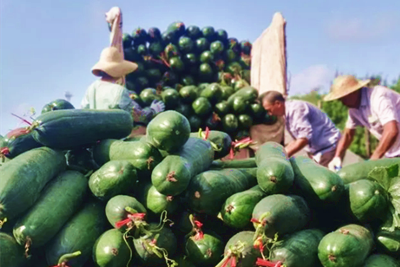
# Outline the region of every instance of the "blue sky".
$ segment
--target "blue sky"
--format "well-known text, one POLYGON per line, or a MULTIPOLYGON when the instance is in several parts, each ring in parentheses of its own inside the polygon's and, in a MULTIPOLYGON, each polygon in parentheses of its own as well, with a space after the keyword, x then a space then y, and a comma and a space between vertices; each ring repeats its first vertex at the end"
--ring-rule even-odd
POLYGON ((171 0, 135 1, 121 0, 117 1, 97 0, 72 1, 30 0, 0 0, 0 134, 5 135, 9 130, 24 125, 10 113, 22 115, 32 107, 39 112, 44 104, 58 98, 64 98, 65 91, 70 91, 73 95, 71 102, 78 107, 86 89, 96 78, 92 75, 90 69, 97 60, 102 49, 109 45, 109 33, 105 20, 105 14, 112 6, 119 6, 123 13, 123 31, 129 33, 139 26, 146 29, 156 26, 163 30, 173 21, 181 20, 187 25, 210 26, 227 30, 229 36, 244 40, 254 41, 270 23, 274 12, 281 12, 287 22, 286 32, 287 36, 288 70, 291 76, 291 94, 306 93, 318 86, 327 90, 336 68, 343 72, 361 75, 377 73, 391 81, 400 75, 400 0, 382 0, 378 2, 370 0, 305 1, 297 0, 256 0, 248 1, 228 0, 210 1, 171 0))

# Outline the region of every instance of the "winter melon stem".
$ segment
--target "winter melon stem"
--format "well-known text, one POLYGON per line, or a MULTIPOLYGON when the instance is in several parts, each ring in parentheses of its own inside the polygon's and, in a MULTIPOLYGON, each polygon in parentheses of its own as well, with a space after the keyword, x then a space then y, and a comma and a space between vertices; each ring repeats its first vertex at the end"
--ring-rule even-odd
POLYGON ((63 263, 65 266, 65 263, 69 261, 72 257, 73 258, 77 257, 81 255, 81 251, 75 251, 77 252, 62 255, 59 260, 58 262, 58 266, 63 266, 63 263))
POLYGON ((26 258, 30 258, 29 252, 31 244, 32 244, 32 241, 30 237, 26 237, 26 240, 24 248, 25 248, 25 256, 26 258))
POLYGON ((128 236, 128 234, 130 231, 130 229, 126 229, 128 230, 123 234, 123 239, 128 248, 130 252, 129 262, 128 260, 126 267, 128 267, 133 257, 133 253, 131 248, 127 240, 130 236, 128 236))
MULTIPOLYGON (((7 218, 2 219, 4 220, 0 220, 0 229, 2 229, 3 225, 7 222, 7 218)), ((1 206, 2 206, 0 203, 0 210, 2 210, 1 206)))
POLYGON ((226 254, 219 264, 214 267, 224 267, 228 266, 228 263, 231 266, 236 266, 238 259, 242 258, 243 256, 242 254, 245 248, 246 244, 240 241, 236 241, 238 242, 234 245, 229 247, 229 248, 226 254))
POLYGON ((176 172, 172 171, 171 172, 167 174, 166 180, 170 182, 177 182, 177 179, 175 177, 175 173, 176 172))
POLYGON ((148 170, 151 170, 151 165, 154 161, 154 158, 153 157, 149 157, 146 162, 147 162, 148 170))

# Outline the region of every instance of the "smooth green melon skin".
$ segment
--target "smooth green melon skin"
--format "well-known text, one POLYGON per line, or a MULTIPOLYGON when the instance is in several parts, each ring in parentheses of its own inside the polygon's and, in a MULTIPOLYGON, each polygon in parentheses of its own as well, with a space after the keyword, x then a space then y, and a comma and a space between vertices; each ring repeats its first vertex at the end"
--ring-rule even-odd
POLYGON ((82 209, 75 214, 63 227, 51 241, 46 245, 45 249, 46 257, 48 265, 53 266, 57 264, 60 257, 71 252, 80 251, 81 253, 80 257, 73 258, 68 261, 68 266, 83 267, 87 261, 91 258, 93 246, 97 239, 106 229, 107 222, 104 213, 104 207, 102 203, 98 201, 88 201, 82 209))
POLYGON ((116 229, 110 229, 103 233, 97 240, 93 247, 93 260, 97 265, 99 267, 119 267, 126 266, 130 259, 130 250, 128 246, 125 242, 123 237, 123 233, 116 229))
POLYGON ((266 196, 266 195, 258 185, 247 190, 234 194, 227 199, 221 209, 221 216, 225 224, 231 227, 238 229, 242 229, 251 224, 250 220, 251 220, 252 213, 255 206, 260 200, 266 196))
POLYGON ((254 208, 252 218, 257 221, 252 223, 255 229, 261 227, 267 237, 274 238, 275 234, 281 236, 295 232, 305 227, 310 219, 310 210, 307 204, 301 196, 291 195, 288 196, 280 194, 275 194, 266 197, 256 204, 254 208), (258 222, 266 224, 263 226, 258 223, 258 222))
POLYGON ((90 176, 89 181, 89 187, 94 196, 105 202, 117 195, 124 194, 132 193, 135 189, 137 180, 137 172, 135 168, 129 161, 125 160, 113 160, 106 163, 102 166, 90 176))
POLYGON ((289 267, 293 267, 314 266, 319 263, 318 254, 318 246, 320 242, 324 235, 322 231, 318 229, 305 229, 297 232, 283 238, 283 243, 272 249, 272 255, 271 259, 274 263, 280 261, 284 264, 289 267))
POLYGON ((334 232, 328 234, 323 237, 318 247, 318 257, 323 266, 330 267, 336 267, 359 266, 363 264, 373 247, 373 240, 371 232, 367 229, 359 225, 352 224, 341 227, 334 232))
POLYGON ((371 180, 362 179, 349 184, 349 194, 350 204, 351 210, 355 217, 362 222, 366 222, 371 221, 377 219, 383 218, 387 211, 388 201, 388 195, 386 191, 376 182, 371 180))
POLYGON ((400 158, 384 158, 382 159, 370 161, 364 161, 357 163, 351 164, 343 167, 338 173, 338 174, 342 179, 345 185, 355 181, 368 178, 368 173, 376 167, 388 167, 394 164, 400 164, 400 158))
POLYGON ((316 207, 325 207, 328 205, 334 205, 340 201, 345 190, 343 182, 337 174, 318 164, 313 160, 305 156, 290 157, 290 161, 294 171, 294 193, 304 197, 309 204, 316 207))
POLYGON ((148 142, 158 149, 164 150, 168 152, 174 152, 178 150, 186 143, 189 138, 190 132, 190 125, 188 120, 181 114, 173 110, 169 110, 161 113, 156 116, 153 120, 151 120, 147 127, 147 132, 146 134, 148 142))
POLYGON ((286 152, 283 146, 275 142, 265 142, 257 151, 255 157, 256 163, 258 168, 257 171, 257 178, 258 184, 263 191, 267 194, 277 194, 286 193, 293 183, 294 179, 294 173, 293 169, 286 152))
POLYGON ((204 232, 204 237, 198 241, 194 236, 188 238, 186 242, 185 247, 186 254, 191 262, 195 263, 196 266, 215 266, 222 258, 224 251, 224 244, 221 239, 213 235, 208 234, 204 232))
POLYGON ((400 266, 400 262, 396 261, 397 260, 392 257, 384 254, 376 254, 369 256, 365 262, 363 267, 396 267, 400 266))
MULTIPOLYGON (((241 245, 244 245, 244 249, 241 253, 242 257, 236 260, 236 267, 242 267, 253 266, 257 259, 262 256, 259 250, 255 248, 253 244, 254 242, 253 240, 255 233, 254 231, 241 231, 236 234, 229 239, 225 246, 224 252, 226 256, 231 248, 235 249, 240 248, 241 245)), ((229 261, 227 267, 233 267, 229 261)))
POLYGON ((25 257, 25 252, 22 246, 20 246, 12 236, 8 234, 1 232, 0 233, 0 266, 3 267, 21 267, 26 265, 27 261, 25 257))
MULTIPOLYGON (((153 241, 159 248, 163 249, 168 253, 168 257, 171 258, 175 255, 177 248, 177 240, 171 229, 169 229, 166 224, 161 230, 159 230, 148 236, 142 236, 133 240, 134 249, 135 253, 135 258, 138 258, 141 263, 145 266, 153 267, 162 266, 165 262, 165 258, 160 258, 153 252, 149 249, 146 248, 145 243, 148 244, 153 241)), ((149 230, 154 230, 158 228, 158 224, 150 224, 149 230)))
POLYGON ((23 213, 33 206, 40 196, 42 190, 46 185, 50 181, 61 172, 66 169, 66 162, 64 152, 55 150, 45 147, 39 147, 26 152, 16 157, 5 164, 0 169, 0 220, 6 219, 10 221, 23 213))
MULTIPOLYGON (((107 203, 105 209, 105 213, 108 221, 113 228, 117 222, 127 219, 127 215, 130 214, 124 208, 128 207, 134 210, 138 213, 147 213, 146 208, 135 198, 131 196, 125 195, 118 195, 111 198, 107 203)), ((125 226, 120 228, 122 232, 127 231, 125 226)))
POLYGON ((13 234, 18 243, 23 246, 30 240, 30 247, 35 248, 43 246, 53 238, 62 227, 73 215, 80 207, 86 195, 88 186, 86 177, 79 172, 69 170, 59 174, 56 178, 49 183, 41 193, 41 196, 29 211, 22 216, 16 223, 13 229, 13 234))

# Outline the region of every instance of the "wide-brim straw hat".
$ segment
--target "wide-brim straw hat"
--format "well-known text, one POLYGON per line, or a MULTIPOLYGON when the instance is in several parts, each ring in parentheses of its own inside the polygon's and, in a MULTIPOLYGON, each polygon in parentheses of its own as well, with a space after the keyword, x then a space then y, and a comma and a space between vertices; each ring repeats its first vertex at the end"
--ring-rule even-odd
POLYGON ((327 102, 327 101, 331 101, 340 99, 366 86, 370 83, 370 79, 364 80, 357 80, 354 76, 350 75, 343 75, 335 78, 331 87, 329 94, 326 95, 323 100, 327 102))
POLYGON ((92 69, 92 73, 96 76, 100 76, 100 72, 102 71, 115 78, 119 78, 124 76, 134 71, 138 68, 138 64, 124 60, 123 55, 119 52, 117 48, 113 47, 106 47, 102 52, 100 56, 100 60, 94 65, 92 69))

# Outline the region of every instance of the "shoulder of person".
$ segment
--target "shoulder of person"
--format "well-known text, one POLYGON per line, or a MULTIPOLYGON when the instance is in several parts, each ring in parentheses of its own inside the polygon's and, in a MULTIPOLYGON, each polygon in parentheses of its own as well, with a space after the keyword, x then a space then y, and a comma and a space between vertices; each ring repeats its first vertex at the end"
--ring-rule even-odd
POLYGON ((293 99, 291 100, 287 100, 286 102, 286 106, 290 108, 288 109, 307 109, 309 107, 310 103, 307 102, 302 100, 293 99))
POLYGON ((375 98, 378 97, 378 98, 387 94, 388 93, 392 93, 393 90, 385 86, 380 85, 376 85, 376 86, 369 88, 371 94, 371 98, 375 98))

